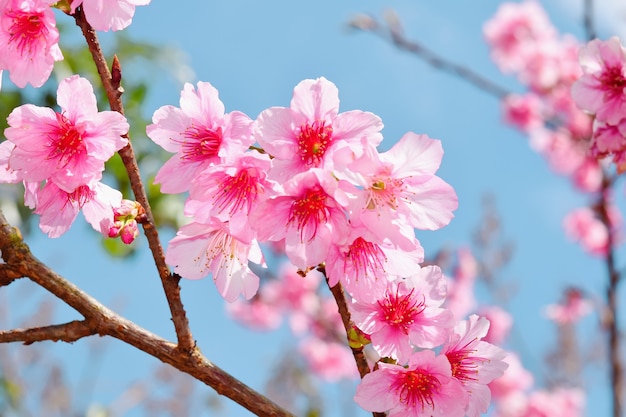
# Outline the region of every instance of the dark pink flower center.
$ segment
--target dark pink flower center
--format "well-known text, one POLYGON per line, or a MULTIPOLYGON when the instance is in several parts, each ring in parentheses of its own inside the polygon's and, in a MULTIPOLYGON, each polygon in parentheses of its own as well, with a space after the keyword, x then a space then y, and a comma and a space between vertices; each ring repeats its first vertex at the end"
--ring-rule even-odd
POLYGON ((297 136, 298 152, 303 163, 309 166, 319 166, 327 150, 332 143, 332 134, 333 130, 331 126, 326 126, 326 122, 317 120, 312 124, 306 123, 300 126, 300 131, 297 136))
POLYGON ((450 363, 453 377, 454 377, 463 383, 470 381, 477 381, 478 377, 477 376, 480 364, 489 361, 489 359, 474 356, 477 351, 470 346, 476 341, 476 338, 465 345, 445 354, 450 363))
POLYGON ((624 92, 624 88, 626 87, 626 79, 623 74, 622 67, 618 66, 613 66, 605 69, 602 73, 599 78, 603 89, 610 98, 617 98, 622 96, 624 92))
POLYGON ((397 288, 395 294, 387 291, 386 298, 378 302, 384 320, 390 326, 400 330, 404 333, 408 335, 410 327, 414 324, 417 318, 425 310, 425 300, 418 301, 414 296, 414 288, 406 294, 401 295, 397 288))
POLYGON ((416 408, 420 405, 422 410, 428 405, 430 408, 434 408, 434 401, 433 397, 437 394, 441 386, 441 382, 433 375, 421 369, 415 369, 406 371, 399 375, 392 388, 399 396, 400 402, 408 408, 416 408))
POLYGON ((29 55, 33 55, 39 52, 39 44, 45 44, 45 40, 48 35, 49 31, 44 21, 44 12, 28 12, 21 10, 12 10, 7 12, 7 16, 12 19, 12 23, 9 29, 9 43, 15 44, 17 49, 23 56, 26 51, 29 55))
POLYGON ((329 215, 327 207, 327 195, 320 186, 309 189, 292 203, 288 223, 289 224, 295 223, 297 228, 300 231, 301 239, 303 242, 305 238, 305 229, 311 231, 309 240, 312 240, 315 236, 318 228, 320 224, 327 223, 329 215))
POLYGON ((83 140, 81 131, 75 126, 73 122, 68 119, 62 114, 56 113, 57 124, 50 133, 48 148, 49 148, 48 159, 57 159, 61 168, 66 166, 74 159, 86 153, 86 149, 83 140))
POLYGON ((248 215, 252 206, 256 200, 258 193, 258 181, 256 176, 250 174, 248 170, 244 169, 237 172, 235 176, 225 176, 220 185, 220 190, 214 197, 216 205, 222 213, 226 208, 230 207, 229 214, 232 216, 237 212, 245 208, 248 215))
POLYGON ((95 192, 87 186, 83 185, 78 187, 71 193, 67 193, 67 203, 74 204, 76 203, 82 209, 84 205, 92 200, 95 196, 95 192))
POLYGON ((212 129, 202 126, 192 126, 187 128, 183 134, 184 140, 182 143, 182 159, 197 162, 208 160, 217 157, 223 139, 221 126, 216 129, 212 129))
POLYGON ((384 264, 387 260, 385 255, 380 246, 368 241, 359 236, 350 246, 348 251, 346 254, 346 260, 352 263, 353 266, 356 273, 355 279, 358 280, 361 275, 365 276, 372 275, 376 278, 377 274, 376 271, 384 271, 384 264))

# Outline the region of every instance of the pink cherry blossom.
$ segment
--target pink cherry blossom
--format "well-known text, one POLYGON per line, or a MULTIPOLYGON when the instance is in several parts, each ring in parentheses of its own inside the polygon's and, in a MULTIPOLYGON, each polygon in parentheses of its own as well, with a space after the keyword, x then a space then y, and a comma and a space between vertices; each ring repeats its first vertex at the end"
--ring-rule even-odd
POLYGON ((545 313, 548 318, 559 324, 570 324, 575 323, 585 316, 591 313, 593 309, 591 301, 585 298, 580 290, 576 288, 568 288, 564 293, 563 299, 562 303, 546 306, 545 313))
POLYGON ((584 207, 575 210, 566 215, 563 221, 563 226, 567 235, 571 240, 579 242, 584 250, 594 255, 601 256, 605 255, 608 249, 608 231, 606 227, 590 208, 584 207))
POLYGON ((606 41, 595 39, 591 41, 585 46, 581 48, 579 55, 580 64, 584 73, 580 79, 576 81, 572 87, 572 96, 577 105, 582 109, 596 115, 598 120, 615 125, 619 123, 626 113, 626 95, 624 90, 626 86, 626 51, 621 44, 619 38, 613 37, 606 41))
POLYGON ((217 163, 225 163, 240 155, 254 143, 251 133, 252 121, 245 114, 238 112, 225 113, 224 105, 218 96, 218 92, 209 82, 199 82, 196 90, 191 84, 186 83, 181 93, 179 108, 170 105, 162 107, 155 111, 152 119, 153 123, 146 127, 147 135, 156 143, 169 152, 176 153, 161 168, 155 178, 155 183, 161 184, 161 192, 174 194, 188 191, 191 183, 205 169, 217 163))
POLYGON ((388 412, 387 417, 463 417, 468 399, 467 394, 462 385, 458 380, 452 377, 450 365, 445 355, 435 356, 434 352, 427 350, 411 354, 408 367, 379 362, 378 369, 366 375, 357 387, 356 394, 354 398, 355 402, 365 410, 373 412, 388 412))
POLYGON ((348 234, 341 238, 339 242, 332 244, 326 263, 326 273, 331 287, 341 282, 346 290, 356 299, 362 302, 374 301, 383 295, 390 280, 396 277, 406 277, 411 275, 420 268, 420 264, 424 259, 424 252, 417 239, 413 239, 413 250, 407 251, 397 248, 388 241, 382 240, 371 233, 365 226, 353 223, 348 234))
POLYGON ((334 167, 334 154, 338 149, 348 148, 351 154, 358 158, 362 153, 362 139, 372 146, 377 146, 382 140, 381 130, 383 126, 382 121, 374 114, 357 110, 339 113, 338 89, 333 83, 322 77, 314 80, 310 79, 301 81, 294 89, 290 107, 272 107, 262 112, 257 119, 256 136, 263 149, 274 157, 274 166, 269 177, 283 181, 311 168, 318 168, 331 171, 334 167))
POLYGON ((457 263, 453 277, 447 279, 447 294, 445 307, 451 311, 455 319, 459 320, 463 318, 476 307, 476 301, 474 295, 474 285, 478 272, 478 264, 470 249, 466 247, 462 247, 457 250, 457 263))
POLYGON ((491 306, 484 306, 479 309, 478 312, 481 317, 485 317, 490 323, 489 329, 486 336, 483 337, 483 340, 491 344, 500 345, 505 342, 512 327, 513 323, 513 319, 510 313, 498 306, 493 305, 491 306))
POLYGON ((58 45, 59 33, 56 27, 55 17, 50 5, 50 1, 44 0, 5 0, 0 7, 0 70, 5 69, 9 71, 10 78, 18 87, 24 88, 28 82, 35 87, 40 87, 47 81, 51 73, 55 62, 63 59, 62 53, 58 45))
POLYGON ((120 207, 114 209, 114 221, 109 230, 108 237, 113 238, 120 237, 123 243, 130 245, 139 234, 138 225, 136 220, 138 216, 143 215, 145 216, 145 211, 141 205, 138 202, 124 199, 121 203, 120 207))
POLYGON ((508 352, 503 360, 509 365, 502 376, 492 381, 489 385, 492 396, 499 401, 504 398, 513 396, 517 393, 525 391, 532 387, 534 383, 533 375, 527 370, 523 366, 518 356, 513 352, 508 352))
POLYGON ((541 417, 545 416, 554 417, 581 417, 585 415, 585 395, 583 390, 579 388, 557 388, 553 390, 542 390, 534 392, 529 396, 526 410, 522 416, 525 417, 541 417))
POLYGON ((413 351, 413 347, 432 348, 445 342, 452 325, 452 313, 440 307, 445 298, 445 281, 439 268, 431 265, 420 270, 414 275, 406 279, 390 282, 384 295, 375 302, 361 302, 353 299, 352 308, 352 318, 356 326, 364 333, 370 336, 374 349, 383 357, 391 357, 397 359, 401 364, 406 363, 413 351))
POLYGON ((451 365, 452 376, 463 384, 469 396, 469 400, 466 410, 467 417, 477 417, 488 410, 491 399, 491 394, 487 384, 501 376, 508 366, 503 360, 506 355, 501 348, 481 340, 486 336, 489 326, 489 321, 476 315, 471 315, 468 320, 463 320, 456 325, 447 342, 443 347, 441 352, 447 357, 451 365))
POLYGON ((252 221, 256 228, 259 241, 271 240, 275 241, 285 239, 285 250, 288 257, 293 264, 303 270, 316 265, 326 260, 333 239, 346 234, 348 225, 343 208, 334 197, 337 193, 341 194, 338 189, 337 180, 327 172, 315 169, 299 174, 284 184, 285 195, 274 197, 261 203, 253 216, 252 221))
POLYGON ((402 247, 407 238, 406 233, 402 232, 400 224, 406 224, 413 228, 435 230, 448 224, 453 217, 453 211, 458 207, 458 200, 454 189, 440 178, 434 175, 439 167, 443 154, 440 141, 432 139, 425 135, 418 135, 408 131, 388 152, 379 155, 372 147, 367 147, 363 156, 347 166, 349 171, 344 173, 345 178, 364 189, 359 198, 352 205, 355 216, 374 233, 382 239, 388 239, 402 247))
POLYGON ((518 3, 508 2, 501 4, 496 13, 483 27, 483 33, 492 50, 491 55, 495 63, 506 73, 517 72, 527 64, 529 55, 533 53, 537 45, 551 41, 556 37, 556 31, 550 22, 545 12, 539 3, 535 1, 525 1, 518 3))
POLYGON ((265 331, 269 330, 273 330, 279 327, 282 321, 282 312, 275 306, 257 295, 250 300, 243 300, 238 298, 231 303, 225 305, 227 313, 235 320, 244 325, 255 330, 265 331))
POLYGON ((86 18, 93 28, 100 31, 107 31, 111 30, 115 31, 124 29, 130 25, 135 12, 135 7, 149 4, 151 0, 72 0, 71 5, 71 13, 73 14, 78 6, 82 6, 86 18))
POLYGON ((41 230, 52 238, 59 237, 68 230, 76 218, 79 211, 83 212, 84 217, 95 230, 108 237, 110 227, 113 223, 113 210, 121 205, 122 196, 120 192, 98 182, 87 185, 81 185, 73 191, 68 193, 52 182, 47 182, 41 189, 36 192, 36 204, 35 213, 41 215, 39 225, 41 230))
POLYGON ((541 99, 534 93, 528 93, 524 95, 510 94, 503 101, 504 118, 506 122, 513 125, 519 129, 526 132, 543 126, 544 122, 542 111, 543 103, 541 99))
POLYGON ((209 167, 195 178, 190 187, 189 198, 185 205, 185 214, 202 223, 213 217, 219 218, 223 221, 229 221, 231 234, 241 240, 248 241, 254 238, 254 227, 251 223, 250 215, 256 208, 261 201, 267 199, 273 186, 266 178, 271 165, 269 156, 256 153, 241 154, 232 164, 226 165, 222 164, 209 167))
POLYGON ((326 341, 313 337, 303 340, 300 344, 298 349, 313 374, 328 382, 336 382, 342 379, 355 379, 359 377, 352 353, 346 344, 333 341, 326 341))
POLYGON ((5 131, 5 135, 15 146, 9 159, 9 168, 14 171, 20 180, 35 182, 47 180, 53 183, 66 192, 72 193, 76 188, 100 179, 106 162, 115 152, 127 144, 127 139, 121 136, 126 134, 129 126, 124 116, 119 113, 111 111, 98 112, 96 99, 91 85, 88 80, 75 75, 64 80, 59 84, 57 100, 62 110, 60 114, 50 109, 27 104, 18 107, 12 111, 8 118, 9 127, 5 131))
POLYGON ((248 300, 256 294, 259 287, 259 278, 248 266, 249 261, 259 264, 265 264, 257 241, 245 242, 236 239, 228 232, 228 224, 215 219, 205 224, 197 223, 190 223, 181 227, 174 238, 170 241, 166 253, 166 262, 175 268, 175 272, 188 279, 200 279, 211 273, 214 282, 219 292, 225 300, 232 302, 242 294, 248 300))

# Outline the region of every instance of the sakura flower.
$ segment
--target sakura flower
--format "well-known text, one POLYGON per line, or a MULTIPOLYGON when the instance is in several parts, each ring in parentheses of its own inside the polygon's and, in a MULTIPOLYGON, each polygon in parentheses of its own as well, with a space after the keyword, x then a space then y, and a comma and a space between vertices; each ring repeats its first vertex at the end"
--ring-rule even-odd
POLYGON ((191 84, 186 83, 181 93, 179 108, 170 105, 162 107, 155 111, 152 119, 153 123, 147 126, 146 130, 149 137, 168 152, 175 153, 158 172, 154 182, 161 185, 161 192, 173 194, 188 191, 191 183, 205 169, 217 163, 230 161, 245 151, 254 141, 251 135, 251 118, 240 112, 225 113, 224 105, 218 96, 218 92, 209 82, 199 82, 196 90, 191 84))
POLYGON ((457 265, 455 269, 453 277, 447 280, 447 295, 445 307, 451 311, 456 319, 460 319, 464 317, 475 308, 476 302, 474 295, 474 285, 478 272, 478 264, 469 248, 463 247, 458 250, 457 255, 457 265))
POLYGON ((394 277, 406 277, 411 275, 420 268, 424 253, 417 239, 413 239, 413 250, 407 251, 397 248, 388 241, 384 241, 375 236, 363 225, 352 223, 349 234, 338 242, 331 245, 330 251, 326 263, 326 271, 329 285, 334 286, 340 281, 352 297, 362 302, 372 301, 373 302, 383 295, 389 282, 394 277))
POLYGON ((322 77, 314 80, 309 79, 301 82, 294 88, 293 97, 289 108, 273 107, 262 112, 257 119, 256 136, 258 141, 265 150, 275 158, 271 178, 283 181, 311 168, 319 168, 330 172, 334 166, 334 154, 338 149, 347 148, 356 158, 362 154, 362 137, 371 146, 377 146, 382 140, 381 130, 383 126, 381 120, 375 114, 359 111, 351 111, 339 113, 338 89, 333 83, 322 77))
POLYGON ((5 69, 9 71, 10 78, 18 87, 24 88, 28 82, 35 87, 40 87, 47 81, 51 73, 55 62, 63 59, 62 53, 58 45, 59 33, 56 28, 55 17, 48 0, 6 0, 0 4, 0 70, 5 69))
POLYGON ((581 290, 574 288, 568 288, 564 294, 562 303, 546 306, 545 313, 548 318, 559 324, 575 323, 588 314, 593 310, 593 306, 591 302, 583 296, 581 290))
POLYGON ((252 329, 264 331, 267 330, 274 330, 280 326, 282 319, 282 312, 270 302, 266 301, 264 298, 257 295, 248 301, 238 298, 231 303, 226 304, 226 310, 230 317, 252 329))
POLYGON ((606 227, 590 208, 585 207, 577 209, 566 215, 563 221, 563 226, 567 235, 571 240, 579 242, 585 251, 598 256, 604 255, 608 249, 609 239, 608 231, 606 227))
POLYGON ((332 341, 325 341, 314 337, 305 340, 301 342, 298 349, 306 362, 311 372, 327 382, 336 382, 344 378, 355 379, 359 377, 356 367, 354 365, 354 358, 352 353, 345 343, 339 343, 332 341))
POLYGON ((57 100, 62 110, 61 114, 49 109, 28 104, 20 106, 13 110, 8 118, 9 127, 5 131, 5 137, 15 145, 10 157, 8 167, 16 173, 18 179, 26 181, 37 182, 45 180, 52 182, 67 193, 71 193, 79 187, 100 179, 106 161, 118 150, 127 144, 127 139, 121 136, 127 133, 129 126, 124 116, 119 113, 111 111, 98 112, 96 99, 91 85, 88 80, 75 75, 64 80, 59 84, 57 100))
POLYGON ((626 113, 626 95, 624 90, 626 86, 626 51, 621 44, 618 37, 613 37, 606 41, 595 39, 591 41, 579 51, 580 64, 584 73, 580 79, 576 81, 572 87, 572 96, 577 105, 582 109, 596 115, 597 119, 614 125, 618 124, 626 113))
POLYGON ((366 375, 358 386, 354 399, 363 409, 373 412, 388 412, 388 417, 463 417, 468 399, 467 394, 460 382, 452 376, 450 365, 445 355, 435 356, 434 352, 427 350, 412 353, 409 359, 408 367, 379 362, 378 369, 366 375))
POLYGON ((520 3, 507 2, 501 5, 492 19, 485 23, 483 30, 486 39, 492 50, 492 58, 504 72, 517 72, 526 64, 528 56, 533 53, 537 46, 553 40, 556 36, 556 31, 550 22, 545 12, 537 1, 525 1, 520 3))
POLYGON ((452 325, 452 317, 451 312, 440 307, 445 298, 445 281, 439 268, 431 265, 420 270, 414 275, 403 280, 399 280, 388 283, 387 291, 375 302, 361 302, 354 300, 352 304, 353 309, 352 316, 355 325, 364 333, 370 336, 374 348, 380 355, 397 359, 399 363, 406 363, 413 350, 413 346, 425 348, 432 348, 445 342, 449 331, 452 325))
POLYGON ((193 218, 198 222, 204 222, 213 216, 224 221, 229 221, 231 234, 241 240, 248 241, 254 238, 254 229, 250 219, 250 215, 261 201, 268 198, 272 187, 266 178, 271 164, 268 156, 255 153, 245 153, 235 159, 234 163, 226 165, 222 164, 209 167, 196 177, 190 187, 190 194, 185 206, 185 214, 193 218))
POLYGON ((98 182, 87 185, 82 185, 69 193, 61 189, 54 182, 47 182, 41 189, 36 192, 36 204, 35 213, 40 215, 40 229, 50 237, 55 238, 60 236, 68 230, 81 210, 88 223, 97 231, 108 237, 110 227, 113 223, 113 210, 121 205, 122 196, 120 192, 98 182))
POLYGON ((359 200, 351 205, 359 204, 353 210, 363 223, 382 239, 388 238, 400 245, 406 241, 406 234, 399 229, 399 223, 408 223, 412 228, 435 230, 448 224, 453 217, 453 211, 458 207, 458 200, 454 189, 440 178, 434 175, 439 167, 443 154, 441 143, 426 136, 408 132, 387 152, 379 154, 372 148, 368 147, 362 157, 347 166, 349 171, 344 174, 350 182, 365 188, 359 200))
POLYGON ((168 245, 165 259, 167 264, 175 267, 175 272, 188 279, 200 279, 211 273, 215 284, 219 292, 226 301, 233 302, 241 294, 248 300, 256 294, 259 287, 259 277, 248 267, 248 261, 264 265, 263 257, 256 241, 244 242, 236 239, 228 232, 228 224, 222 222, 217 219, 213 219, 206 224, 192 223, 182 226, 168 245))
POLYGON ((82 6, 85 17, 94 29, 101 31, 107 31, 111 30, 115 31, 124 29, 131 24, 135 11, 135 7, 149 4, 151 0, 115 0, 111 1, 101 0, 72 0, 71 5, 71 13, 73 14, 78 6, 82 6))
POLYGON ((532 373, 525 369, 516 353, 512 352, 507 352, 503 361, 508 364, 502 376, 492 381, 489 386, 492 396, 499 401, 504 398, 517 396, 516 394, 527 390, 533 386, 534 380, 532 373))
POLYGON ((486 336, 490 323, 484 318, 480 318, 476 315, 471 315, 468 320, 461 321, 456 325, 447 342, 442 349, 442 353, 447 357, 451 365, 453 377, 461 382, 467 391, 469 399, 466 409, 466 417, 477 417, 481 414, 486 412, 490 404, 491 394, 487 384, 496 378, 500 377, 508 366, 504 361, 505 353, 501 348, 481 340, 486 336))
POLYGON ((479 315, 486 318, 490 324, 487 335, 483 337, 483 340, 489 343, 497 345, 504 343, 512 327, 513 322, 513 318, 507 311, 500 307, 495 305, 490 306, 484 306, 479 309, 479 315))
POLYGON ((347 221, 343 208, 333 196, 341 194, 338 188, 336 179, 331 176, 326 172, 317 170, 312 170, 298 175, 284 184, 285 195, 281 195, 262 202, 253 215, 252 221, 256 226, 259 241, 271 240, 275 241, 285 239, 285 252, 292 263, 299 268, 304 270, 311 266, 315 266, 324 261, 328 255, 333 238, 344 235, 347 231, 347 221))
POLYGON ((526 410, 524 416, 531 417, 539 416, 562 417, 581 417, 585 415, 585 395, 583 390, 579 388, 559 388, 552 390, 542 390, 534 392, 529 396, 526 410))

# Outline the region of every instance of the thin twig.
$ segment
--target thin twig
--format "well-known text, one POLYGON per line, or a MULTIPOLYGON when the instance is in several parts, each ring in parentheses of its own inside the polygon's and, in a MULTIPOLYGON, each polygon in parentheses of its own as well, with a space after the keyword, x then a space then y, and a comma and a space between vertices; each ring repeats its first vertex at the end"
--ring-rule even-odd
POLYGON ((9 225, 0 211, 0 250, 6 263, 14 269, 44 288, 83 315, 94 331, 90 334, 108 335, 135 347, 189 375, 213 388, 219 394, 224 395, 259 416, 293 417, 293 415, 210 362, 195 347, 189 352, 180 351, 179 346, 151 333, 132 322, 118 315, 53 271, 33 256, 17 231, 9 225))
POLYGON ((584 0, 584 14, 583 19, 584 23, 585 35, 587 40, 590 41, 596 38, 597 36, 594 25, 593 14, 593 0, 584 0))
MULTIPOLYGON (((180 350, 191 353, 195 344, 180 296, 179 277, 172 275, 165 261, 164 252, 160 242, 154 219, 130 140, 128 145, 118 152, 128 173, 132 189, 136 199, 145 210, 146 220, 142 225, 158 271, 161 279, 172 317, 180 350)), ((81 29, 86 40, 107 95, 111 110, 124 114, 124 110, 121 98, 123 91, 121 84, 122 74, 119 62, 115 56, 113 63, 113 76, 109 69, 95 31, 87 21, 81 7, 76 10, 75 17, 76 23, 81 29)))
POLYGON ((370 17, 360 17, 368 19, 365 24, 359 22, 351 24, 351 27, 368 32, 372 33, 384 39, 392 42, 397 48, 409 52, 418 57, 428 64, 436 69, 449 73, 466 81, 487 93, 499 99, 503 99, 510 94, 510 91, 469 68, 451 61, 437 54, 417 41, 407 39, 401 31, 394 28, 381 25, 377 21, 370 17))
POLYGON ((60 341, 71 343, 76 341, 84 337, 97 334, 96 329, 86 321, 74 321, 62 324, 39 327, 24 329, 17 329, 5 331, 0 331, 0 343, 17 342, 22 342, 26 345, 42 341, 51 341, 55 342, 60 341))
POLYGON ((606 292, 606 299, 608 311, 605 318, 608 329, 610 371, 613 411, 613 417, 622 417, 623 402, 622 397, 624 386, 623 366, 621 356, 621 347, 618 320, 618 306, 617 299, 618 287, 621 277, 615 263, 615 235, 609 212, 609 207, 610 203, 609 199, 610 189, 612 183, 608 175, 604 174, 598 207, 600 218, 607 230, 608 247, 605 261, 609 280, 606 292))

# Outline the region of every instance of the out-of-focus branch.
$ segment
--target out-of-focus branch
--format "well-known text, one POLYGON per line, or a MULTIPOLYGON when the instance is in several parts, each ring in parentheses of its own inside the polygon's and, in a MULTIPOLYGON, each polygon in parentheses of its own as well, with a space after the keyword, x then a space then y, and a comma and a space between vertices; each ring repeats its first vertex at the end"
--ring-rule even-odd
POLYGON ((70 342, 85 336, 95 334, 112 336, 182 371, 203 382, 222 395, 226 396, 255 414, 261 416, 292 417, 292 415, 264 396, 250 388, 206 359, 195 346, 189 351, 182 351, 179 346, 151 333, 112 311, 50 269, 34 257, 16 229, 10 226, 0 211, 0 249, 3 261, 13 269, 47 290, 85 317, 85 321, 69 323, 37 329, 17 330, 0 333, 0 342, 22 341, 35 342, 38 334, 41 340, 52 340, 58 336, 58 340, 63 340, 63 331, 71 331, 70 342))
POLYGON ((414 40, 407 39, 401 29, 399 21, 392 12, 387 17, 387 25, 379 23, 375 18, 368 15, 358 15, 348 23, 351 28, 365 31, 376 35, 390 42, 398 48, 411 53, 438 70, 451 74, 473 85, 487 93, 501 100, 511 93, 507 89, 502 87, 469 68, 446 59, 426 47, 422 44, 414 40))
POLYGON ((603 179, 598 208, 600 218, 607 230, 608 247, 605 261, 609 280, 606 292, 607 311, 605 315, 605 326, 607 327, 609 342, 609 350, 610 372, 612 395, 613 413, 613 417, 622 417, 624 381, 623 366, 621 356, 621 349, 620 336, 618 322, 618 311, 617 294, 618 288, 621 278, 620 274, 616 267, 615 258, 615 235, 609 211, 610 203, 609 198, 612 182, 606 172, 603 179))
POLYGON ((97 334, 96 329, 87 322, 83 321, 74 321, 62 324, 31 328, 27 329, 19 329, 4 331, 0 331, 0 343, 17 342, 22 342, 27 345, 37 342, 49 340, 54 342, 61 341, 71 343, 76 341, 84 337, 97 334))
MULTIPOLYGON (((120 155, 128 173, 132 189, 136 199, 145 210, 146 221, 142 223, 154 260, 162 282, 171 313, 177 336, 179 347, 182 351, 191 352, 195 344, 180 296, 179 277, 170 273, 169 269, 165 262, 164 252, 161 245, 151 209, 139 170, 132 146, 129 141, 128 145, 119 151, 120 155)), ((109 69, 95 31, 85 18, 82 7, 78 7, 75 14, 76 23, 81 29, 86 40, 107 95, 111 110, 124 114, 124 110, 121 98, 123 91, 121 85, 122 73, 119 61, 114 57, 111 72, 109 69)))
POLYGON ((596 38, 597 36, 594 25, 593 16, 593 0, 584 0, 584 17, 583 17, 586 39, 589 41, 596 38))

